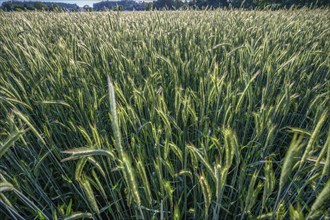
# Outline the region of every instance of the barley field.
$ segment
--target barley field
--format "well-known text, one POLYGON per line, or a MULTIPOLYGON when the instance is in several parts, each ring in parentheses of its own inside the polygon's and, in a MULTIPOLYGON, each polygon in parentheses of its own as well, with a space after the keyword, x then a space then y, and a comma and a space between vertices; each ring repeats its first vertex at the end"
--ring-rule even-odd
POLYGON ((329 9, 301 9, 296 10, 262 11, 230 10, 196 11, 68 13, 29 12, 25 13, 0 13, 0 219, 227 219, 329 219, 330 211, 330 119, 330 34, 329 9))

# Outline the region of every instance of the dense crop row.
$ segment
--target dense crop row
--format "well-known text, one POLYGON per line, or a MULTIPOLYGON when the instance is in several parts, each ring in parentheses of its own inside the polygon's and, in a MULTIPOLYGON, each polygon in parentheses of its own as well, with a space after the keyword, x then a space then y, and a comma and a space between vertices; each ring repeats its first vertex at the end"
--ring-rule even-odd
POLYGON ((329 216, 330 130, 329 126, 330 90, 330 33, 329 10, 304 10, 293 11, 214 11, 103 13, 78 14, 74 13, 0 13, 0 218, 16 219, 97 218, 114 219, 282 219, 325 218, 329 216))

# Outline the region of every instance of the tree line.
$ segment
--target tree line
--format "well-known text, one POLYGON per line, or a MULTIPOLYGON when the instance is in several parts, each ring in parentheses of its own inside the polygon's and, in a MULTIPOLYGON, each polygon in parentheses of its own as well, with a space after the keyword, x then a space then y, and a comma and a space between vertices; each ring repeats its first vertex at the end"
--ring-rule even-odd
POLYGON ((165 8, 171 9, 174 8, 186 7, 202 9, 203 8, 250 8, 248 9, 259 8, 259 9, 268 8, 278 9, 285 8, 289 8, 293 6, 300 7, 305 7, 303 6, 312 7, 321 7, 330 5, 330 0, 192 0, 184 2, 180 0, 157 0, 153 2, 153 7, 158 9, 165 8))
POLYGON ((1 8, 2 10, 7 11, 32 11, 36 10, 41 11, 62 11, 67 10, 74 11, 78 11, 79 7, 77 4, 59 3, 46 2, 32 1, 23 1, 25 2, 17 1, 7 1, 2 3, 1 8))
POLYGON ((130 11, 137 10, 144 10, 148 9, 147 5, 150 3, 141 2, 137 2, 132 0, 124 0, 122 1, 103 1, 96 3, 93 4, 93 10, 96 11, 115 10, 126 10, 130 11))
POLYGON ((188 0, 156 0, 152 2, 138 2, 131 0, 121 0, 119 1, 103 1, 93 4, 93 8, 87 5, 81 8, 76 4, 30 1, 26 2, 16 1, 8 1, 1 4, 1 9, 5 11, 27 11, 31 10, 54 11, 93 11, 116 10, 143 10, 162 9, 173 10, 183 8, 203 9, 206 8, 246 8, 250 9, 257 8, 270 8, 274 9, 289 8, 293 6, 300 7, 306 6, 309 7, 315 7, 330 6, 330 0, 257 0, 188 0))

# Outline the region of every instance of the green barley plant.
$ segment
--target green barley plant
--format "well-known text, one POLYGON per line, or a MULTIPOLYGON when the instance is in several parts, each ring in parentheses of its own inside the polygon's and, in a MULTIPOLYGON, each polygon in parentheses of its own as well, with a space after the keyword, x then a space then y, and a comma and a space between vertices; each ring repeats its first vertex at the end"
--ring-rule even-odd
POLYGON ((325 219, 329 218, 330 136, 330 36, 329 9, 312 9, 305 8, 273 11, 222 10, 186 11, 112 12, 74 13, 31 12, 14 13, 0 12, 0 219, 245 219, 325 219))

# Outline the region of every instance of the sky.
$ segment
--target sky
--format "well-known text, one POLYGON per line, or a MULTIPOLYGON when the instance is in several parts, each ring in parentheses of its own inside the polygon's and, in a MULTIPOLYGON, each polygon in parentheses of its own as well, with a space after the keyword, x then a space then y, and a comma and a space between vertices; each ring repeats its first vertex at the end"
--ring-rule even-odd
MULTIPOLYGON (((50 2, 60 2, 67 3, 76 4, 80 7, 83 7, 85 5, 93 6, 93 3, 96 3, 101 1, 103 0, 39 0, 37 1, 50 2)), ((6 0, 0 0, 0 4, 4 2, 4 1, 8 1, 6 0)), ((32 0, 35 1, 37 0, 32 0)), ((24 0, 20 0, 22 1, 24 0)))

